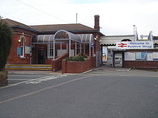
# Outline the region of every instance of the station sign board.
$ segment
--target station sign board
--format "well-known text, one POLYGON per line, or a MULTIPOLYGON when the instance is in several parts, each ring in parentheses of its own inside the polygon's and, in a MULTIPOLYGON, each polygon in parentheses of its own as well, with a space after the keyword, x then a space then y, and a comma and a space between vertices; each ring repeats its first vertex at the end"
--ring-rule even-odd
POLYGON ((116 49, 154 49, 154 46, 153 41, 140 41, 130 42, 132 41, 127 42, 123 41, 125 42, 116 42, 116 49))

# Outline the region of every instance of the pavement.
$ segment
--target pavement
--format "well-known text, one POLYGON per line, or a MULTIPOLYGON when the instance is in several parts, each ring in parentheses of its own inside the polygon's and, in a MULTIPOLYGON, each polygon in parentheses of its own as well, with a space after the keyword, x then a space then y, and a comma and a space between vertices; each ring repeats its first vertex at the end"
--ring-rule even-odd
POLYGON ((56 74, 59 72, 43 71, 14 71, 14 73, 21 73, 21 75, 13 75, 9 75, 10 86, 0 88, 0 118, 158 118, 158 72, 147 71, 125 68, 112 68, 109 66, 103 66, 105 65, 95 68, 84 74, 78 74, 67 76, 63 75, 59 76, 49 75, 41 75, 44 74, 56 74), (32 75, 34 74, 40 74, 38 75, 32 75), (10 82, 16 82, 15 84, 10 82), (26 72, 29 74, 27 76, 26 72))
POLYGON ((140 70, 125 68, 113 68, 104 64, 103 66, 98 67, 81 74, 64 75, 60 75, 56 76, 57 74, 61 74, 61 71, 56 72, 48 71, 8 71, 9 75, 9 82, 10 80, 9 86, 1 87, 0 92, 0 118, 158 118, 158 72, 140 70))
POLYGON ((55 72, 51 71, 30 71, 16 70, 7 70, 8 72, 8 74, 37 74, 46 75, 50 74, 55 75, 59 75, 63 73, 60 71, 55 72))
POLYGON ((126 68, 116 67, 114 68, 110 66, 112 65, 103 65, 95 68, 93 68, 94 72, 96 70, 102 70, 115 71, 130 71, 132 69, 130 68, 126 68))
MULTIPOLYGON (((110 72, 108 71, 115 72, 128 72, 131 71, 129 72, 136 71, 142 71, 147 72, 145 71, 153 72, 153 70, 144 70, 136 69, 126 68, 116 67, 114 68, 110 66, 112 65, 103 65, 98 67, 97 67, 82 73, 76 73, 79 74, 84 74, 90 72, 101 71, 108 72, 106 71, 110 72)), ((48 74, 55 75, 61 75, 62 73, 62 71, 60 70, 55 72, 51 71, 31 71, 17 70, 8 70, 8 74, 33 74, 48 75, 48 74)), ((64 73, 67 74, 76 74, 74 73, 64 73)))
MULTIPOLYGON (((8 70, 8 74, 40 74, 45 75, 49 74, 58 75, 62 74, 62 71, 60 70, 55 72, 51 71, 31 71, 17 70, 8 70)), ((138 69, 134 69, 128 68, 114 67, 116 68, 111 67, 111 65, 104 65, 97 67, 83 73, 85 73, 93 71, 105 70, 106 72, 106 70, 111 71, 129 71, 136 70, 138 69)), ((65 73, 68 74, 73 74, 71 73, 65 73)), ((138 70, 139 71, 144 71, 142 70, 138 70)))

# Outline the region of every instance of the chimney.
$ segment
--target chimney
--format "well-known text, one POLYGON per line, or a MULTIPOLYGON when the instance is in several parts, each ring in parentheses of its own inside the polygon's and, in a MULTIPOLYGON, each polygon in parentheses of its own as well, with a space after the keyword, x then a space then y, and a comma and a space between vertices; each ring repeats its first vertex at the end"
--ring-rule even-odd
POLYGON ((96 30, 100 31, 99 20, 100 16, 99 15, 95 15, 94 18, 94 29, 98 29, 96 30))

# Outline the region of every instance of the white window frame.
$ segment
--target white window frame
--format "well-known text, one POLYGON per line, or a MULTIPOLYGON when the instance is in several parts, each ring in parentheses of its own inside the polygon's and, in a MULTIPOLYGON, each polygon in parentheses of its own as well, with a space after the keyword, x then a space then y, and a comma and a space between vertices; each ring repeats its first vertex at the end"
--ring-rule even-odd
POLYGON ((47 49, 47 53, 48 51, 47 56, 48 60, 49 59, 53 58, 53 42, 52 44, 48 44, 47 49))
POLYGON ((23 35, 20 39, 20 41, 21 53, 20 58, 25 58, 25 37, 23 35))

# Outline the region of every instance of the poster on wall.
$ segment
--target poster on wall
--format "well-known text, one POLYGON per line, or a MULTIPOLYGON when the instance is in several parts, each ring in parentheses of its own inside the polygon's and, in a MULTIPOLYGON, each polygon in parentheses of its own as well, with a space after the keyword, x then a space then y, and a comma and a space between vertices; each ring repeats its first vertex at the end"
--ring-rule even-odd
POLYGON ((136 52, 135 54, 136 58, 134 59, 138 60, 141 60, 141 52, 136 52))
POLYGON ((125 60, 135 60, 135 52, 125 52, 125 60))
POLYGON ((21 47, 17 47, 17 54, 19 57, 22 53, 22 51, 21 47))
POLYGON ((153 52, 153 60, 158 60, 158 52, 153 52))
POLYGON ((137 52, 135 53, 136 57, 136 60, 147 60, 147 52, 137 52))
POLYGON ((128 61, 158 61, 158 52, 125 52, 125 60, 128 61))
POLYGON ((153 52, 148 52, 147 55, 147 60, 149 61, 153 61, 153 52))
POLYGON ((147 52, 141 52, 141 60, 147 60, 147 52))
POLYGON ((30 46, 25 46, 25 54, 30 54, 30 50, 31 52, 30 46))

